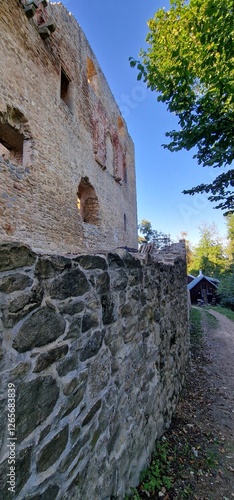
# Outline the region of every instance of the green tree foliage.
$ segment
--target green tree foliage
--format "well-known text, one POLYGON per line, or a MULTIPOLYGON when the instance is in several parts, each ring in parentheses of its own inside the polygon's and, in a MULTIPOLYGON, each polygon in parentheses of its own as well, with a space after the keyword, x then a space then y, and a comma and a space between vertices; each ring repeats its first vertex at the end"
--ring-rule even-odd
POLYGON ((218 288, 218 294, 220 298, 220 304, 225 307, 227 307, 233 310, 234 312, 234 266, 232 266, 229 270, 229 271, 225 276, 221 278, 221 282, 218 288))
MULTIPOLYGON (((149 22, 149 32, 146 39, 149 45, 148 50, 140 53, 141 61, 130 58, 130 66, 136 66, 139 70, 138 79, 143 77, 149 88, 159 93, 158 100, 166 103, 169 111, 175 114, 178 118, 180 129, 167 132, 166 136, 170 138, 171 142, 163 146, 172 151, 196 148, 195 157, 200 165, 211 167, 230 167, 234 159, 234 9, 233 0, 171 0, 171 8, 167 11, 160 8, 149 22)), ((216 177, 214 181, 208 184, 202 184, 191 189, 182 191, 187 194, 209 192, 209 200, 217 203, 215 208, 225 209, 225 214, 234 212, 234 170, 229 168, 216 177)))
POLYGON ((138 243, 149 243, 154 242, 155 246, 159 248, 165 244, 169 244, 170 242, 170 236, 160 231, 154 230, 152 227, 151 222, 145 219, 144 218, 138 226, 139 231, 143 234, 143 238, 142 236, 138 236, 138 243))
POLYGON ((220 300, 222 306, 230 308, 234 311, 234 214, 226 216, 227 227, 227 231, 228 243, 226 251, 228 258, 228 265, 226 271, 223 276, 221 276, 220 280, 221 282, 218 289, 218 293, 220 300))
POLYGON ((191 261, 188 267, 188 272, 196 276, 199 272, 199 270, 202 270, 203 274, 209 276, 217 277, 225 271, 227 263, 227 260, 225 255, 223 246, 219 239, 215 225, 204 224, 199 228, 200 232, 200 239, 197 246, 195 246, 192 256, 191 261))
POLYGON ((143 234, 143 237, 139 236, 138 238, 138 242, 141 243, 147 243, 152 240, 152 239, 154 235, 154 231, 152 228, 151 222, 145 219, 144 218, 138 226, 139 231, 143 234))
POLYGON ((227 233, 228 240, 227 253, 231 264, 234 263, 234 214, 233 214, 226 216, 227 228, 227 233))

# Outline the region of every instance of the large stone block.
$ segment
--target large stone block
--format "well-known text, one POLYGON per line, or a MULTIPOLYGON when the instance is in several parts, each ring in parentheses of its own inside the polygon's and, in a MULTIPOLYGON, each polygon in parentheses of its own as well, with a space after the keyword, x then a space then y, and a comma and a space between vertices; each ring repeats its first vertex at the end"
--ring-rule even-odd
POLYGON ((70 322, 65 339, 78 339, 80 334, 82 330, 82 318, 78 317, 76 317, 70 322))
POLYGON ((16 394, 16 418, 17 438, 19 442, 21 441, 40 425, 51 413, 57 401, 59 394, 59 389, 55 380, 50 375, 45 377, 38 377, 35 379, 21 384, 17 387, 16 394))
POLYGON ((98 353, 101 348, 103 339, 105 334, 105 333, 104 329, 103 331, 98 331, 94 332, 81 352, 80 357, 80 361, 84 361, 94 356, 98 353))
POLYGON ((7 426, 7 402, 6 389, 5 392, 5 396, 3 400, 1 397, 0 402, 0 413, 2 417, 1 416, 0 423, 0 449, 1 449, 3 444, 7 426))
POLYGON ((61 256, 40 256, 37 262, 35 270, 35 275, 41 277, 39 278, 47 279, 51 278, 61 273, 66 269, 70 269, 72 263, 71 259, 61 256))
POLYGON ((104 325, 108 325, 116 321, 117 317, 116 311, 115 308, 115 303, 114 296, 111 294, 105 294, 101 296, 102 312, 102 317, 103 323, 104 325))
POLYGON ((70 414, 73 410, 79 406, 82 401, 83 400, 86 389, 86 387, 84 383, 83 383, 78 386, 78 387, 71 395, 67 397, 67 400, 63 404, 60 411, 59 415, 61 419, 70 414))
POLYGON ((85 332, 89 330, 98 326, 99 324, 99 319, 96 313, 92 313, 86 312, 88 313, 84 314, 82 321, 82 332, 85 332))
POLYGON ((128 276, 125 270, 123 269, 117 269, 111 272, 111 285, 114 290, 125 290, 127 286, 128 282, 128 276))
POLYGON ((63 393, 66 395, 70 395, 75 390, 78 385, 84 385, 84 381, 85 383, 87 380, 87 371, 86 371, 79 373, 79 377, 74 377, 72 378, 68 381, 64 383, 63 389, 63 393))
POLYGON ((43 472, 45 471, 58 460, 60 456, 66 447, 68 441, 69 431, 69 427, 67 424, 63 429, 54 436, 42 449, 39 454, 37 461, 37 472, 43 472))
POLYGON ((31 364, 32 363, 24 361, 26 362, 21 362, 18 364, 10 371, 9 378, 12 382, 18 382, 23 379, 27 376, 29 372, 31 367, 31 364))
POLYGON ((72 463, 75 459, 76 467, 82 458, 84 458, 84 451, 83 453, 84 446, 91 437, 91 432, 87 431, 74 445, 71 449, 69 449, 68 453, 66 456, 61 462, 59 466, 59 472, 64 473, 72 463))
POLYGON ((15 455, 14 460, 16 461, 11 460, 11 466, 8 462, 8 459, 4 460, 0 465, 0 495, 2 499, 7 500, 12 500, 12 498, 19 498, 20 492, 25 484, 28 480, 30 476, 31 457, 32 451, 32 446, 29 446, 17 452, 17 446, 17 442, 14 442, 16 446, 12 446, 13 457, 15 450, 15 455), (9 467, 14 466, 14 473, 12 477, 15 481, 15 494, 9 489, 11 485, 7 482, 11 480, 10 479, 9 475, 11 471, 9 467))
POLYGON ((74 261, 77 261, 81 267, 82 267, 87 270, 96 269, 101 269, 105 270, 107 268, 107 264, 105 259, 103 257, 96 255, 82 255, 80 256, 75 258, 74 261))
POLYGON ((44 292, 42 287, 38 284, 33 287, 30 291, 23 292, 16 297, 5 300, 2 306, 2 322, 6 328, 10 328, 13 326, 30 312, 35 309, 41 304, 44 292))
POLYGON ((40 493, 36 493, 28 495, 25 498, 25 500, 42 500, 43 497, 43 500, 56 500, 59 490, 59 486, 55 484, 52 484, 49 486, 40 493))
POLYGON ((4 277, 0 280, 0 292, 9 293, 19 290, 23 290, 28 287, 32 285, 33 281, 28 275, 19 273, 15 273, 4 277))
MULTIPOLYGON (((76 443, 71 449, 69 449, 68 453, 64 459, 61 462, 59 466, 59 471, 62 473, 66 472, 66 471, 68 468, 77 457, 79 457, 80 451, 81 453, 80 443, 76 443)), ((76 459, 76 463, 77 465, 77 461, 76 459)))
POLYGON ((3 345, 3 336, 1 332, 0 335, 0 372, 3 367, 4 365, 4 360, 6 351, 3 345))
POLYGON ((118 249, 117 252, 120 258, 123 259, 124 265, 128 268, 130 269, 135 268, 141 268, 141 263, 139 259, 133 257, 129 252, 124 249, 118 249))
POLYGON ((117 254, 111 253, 109 253, 108 256, 108 260, 109 268, 112 269, 118 269, 125 266, 123 259, 117 254))
POLYGON ((101 407, 102 403, 102 401, 100 398, 93 406, 89 411, 88 413, 82 422, 82 427, 86 426, 94 417, 101 407))
POLYGON ((49 288, 49 291, 51 298, 63 300, 70 297, 82 296, 89 290, 90 286, 87 279, 85 275, 82 271, 78 269, 74 269, 69 271, 65 274, 54 279, 52 283, 49 288))
POLYGON ((116 325, 115 332, 113 332, 112 328, 108 327, 106 332, 105 339, 105 343, 109 348, 112 355, 113 356, 115 356, 123 347, 124 342, 123 338, 122 329, 121 325, 116 325))
POLYGON ((80 301, 75 301, 71 300, 66 303, 60 304, 59 307, 59 311, 64 314, 70 315, 71 316, 81 313, 84 309, 85 305, 84 302, 80 301))
POLYGON ((107 386, 110 379, 111 371, 111 362, 109 353, 107 349, 100 352, 92 361, 89 366, 88 379, 87 384, 87 388, 88 392, 92 398, 97 398, 103 389, 107 386))
POLYGON ((41 353, 37 358, 35 367, 33 371, 36 372, 40 372, 45 369, 56 361, 63 357, 67 354, 68 350, 68 345, 64 345, 58 346, 44 353, 41 353))
POLYGON ((96 279, 96 288, 98 293, 100 294, 104 294, 110 291, 110 277, 108 272, 102 272, 96 279))
POLYGON ((70 372, 78 369, 78 358, 77 353, 74 353, 74 354, 67 356, 63 359, 57 364, 57 371, 60 377, 67 375, 70 372))
POLYGON ((58 314, 54 312, 49 308, 44 307, 32 314, 32 316, 25 321, 14 339, 12 344, 13 348, 20 352, 24 352, 37 347, 43 346, 52 342, 64 333, 65 327, 65 321, 63 317, 58 314))
POLYGON ((23 244, 17 243, 11 242, 13 243, 2 243, 0 246, 0 272, 5 271, 27 266, 32 266, 36 260, 36 256, 29 246, 23 244))

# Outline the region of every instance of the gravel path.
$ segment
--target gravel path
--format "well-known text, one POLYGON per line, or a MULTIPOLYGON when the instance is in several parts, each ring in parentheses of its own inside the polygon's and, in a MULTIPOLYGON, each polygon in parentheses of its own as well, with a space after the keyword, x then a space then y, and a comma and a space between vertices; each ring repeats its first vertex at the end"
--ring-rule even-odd
POLYGON ((234 322, 230 320, 221 314, 213 310, 209 310, 209 313, 216 318, 218 322, 217 327, 213 329, 207 328, 206 323, 203 319, 208 355, 211 362, 207 368, 207 374, 209 378, 209 383, 214 395, 211 410, 214 417, 221 430, 230 433, 230 439, 234 440, 234 322))
POLYGON ((211 325, 211 323, 206 312, 202 310, 202 324, 205 338, 204 351, 207 361, 204 367, 208 387, 204 386, 204 394, 207 389, 207 410, 205 421, 201 422, 201 426, 205 429, 211 429, 213 433, 217 436, 219 443, 219 468, 216 476, 214 480, 210 482, 210 491, 208 492, 207 483, 204 489, 200 485, 201 489, 196 497, 197 499, 222 500, 233 500, 234 496, 234 322, 212 309, 209 309, 208 313, 217 319, 216 324, 211 325))
MULTIPOLYGON (((234 500, 234 322, 212 309, 199 308, 202 324, 202 333, 197 327, 191 330, 191 356, 188 364, 185 382, 180 399, 169 429, 164 435, 162 442, 167 445, 167 462, 168 468, 166 473, 172 480, 172 488, 167 490, 159 486, 154 489, 150 495, 141 484, 138 489, 139 495, 133 497, 145 500, 154 500, 158 499, 167 500, 234 500)), ((153 471, 158 479, 159 472, 155 472, 155 462, 153 462, 153 471)), ((149 478, 155 481, 154 476, 150 475, 149 478)))

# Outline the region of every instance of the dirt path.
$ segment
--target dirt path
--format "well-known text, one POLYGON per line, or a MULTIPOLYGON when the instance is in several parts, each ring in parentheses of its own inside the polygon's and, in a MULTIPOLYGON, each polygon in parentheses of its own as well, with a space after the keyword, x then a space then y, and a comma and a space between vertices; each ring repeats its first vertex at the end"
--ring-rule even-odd
POLYGON ((234 322, 212 309, 208 311, 199 308, 202 315, 202 324, 203 334, 201 347, 196 347, 191 350, 191 359, 188 369, 186 383, 168 435, 169 442, 174 444, 177 448, 181 446, 183 452, 179 459, 183 464, 184 470, 182 474, 178 471, 178 478, 176 482, 175 493, 170 498, 176 499, 203 500, 234 500, 234 322), (189 448, 195 451, 196 458, 191 458, 191 453, 186 454, 185 450, 189 448))
POLYGON ((204 332, 204 343, 202 351, 204 356, 200 376, 201 392, 203 384, 203 393, 205 397, 203 412, 204 420, 201 419, 200 427, 205 434, 209 429, 214 437, 214 442, 217 442, 216 457, 218 465, 218 469, 214 477, 198 480, 195 490, 196 496, 194 497, 200 500, 206 499, 209 500, 232 500, 234 497, 234 322, 212 309, 208 313, 217 319, 211 323, 209 317, 205 311, 202 311, 202 324, 204 332))
MULTIPOLYGON (((213 395, 211 405, 211 412, 215 422, 222 432, 226 433, 228 438, 233 444, 233 453, 234 451, 234 322, 228 319, 220 313, 210 309, 209 314, 216 318, 218 323, 216 328, 211 329, 207 323, 207 319, 203 318, 203 325, 205 334, 206 348, 206 352, 210 362, 206 370, 209 381, 210 388, 213 395)), ((232 464, 234 469, 234 454, 232 464)))

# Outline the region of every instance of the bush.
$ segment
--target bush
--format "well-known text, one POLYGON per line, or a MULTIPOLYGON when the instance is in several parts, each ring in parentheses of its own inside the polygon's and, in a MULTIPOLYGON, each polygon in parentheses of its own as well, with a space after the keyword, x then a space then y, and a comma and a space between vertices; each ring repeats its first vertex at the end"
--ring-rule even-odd
POLYGON ((227 307, 234 311, 234 272, 231 272, 231 273, 224 276, 221 280, 221 282, 218 289, 218 296, 220 299, 220 303, 222 306, 227 307))

